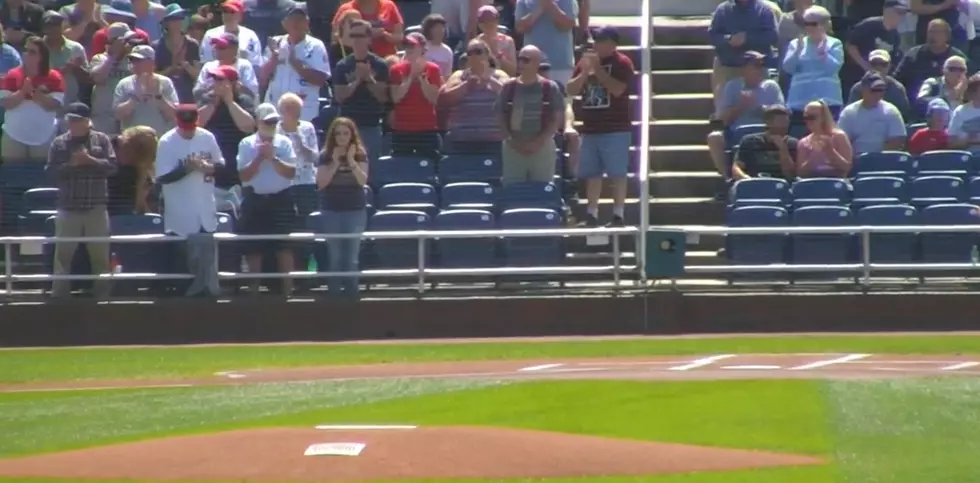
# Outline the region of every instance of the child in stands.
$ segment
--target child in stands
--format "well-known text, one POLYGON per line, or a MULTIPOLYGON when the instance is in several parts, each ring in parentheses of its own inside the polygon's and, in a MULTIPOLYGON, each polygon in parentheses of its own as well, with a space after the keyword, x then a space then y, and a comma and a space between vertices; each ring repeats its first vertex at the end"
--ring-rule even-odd
POLYGON ((915 156, 929 151, 949 149, 949 140, 947 130, 950 112, 950 108, 946 101, 940 98, 936 98, 929 102, 927 109, 927 126, 918 130, 913 134, 908 143, 908 151, 915 156))

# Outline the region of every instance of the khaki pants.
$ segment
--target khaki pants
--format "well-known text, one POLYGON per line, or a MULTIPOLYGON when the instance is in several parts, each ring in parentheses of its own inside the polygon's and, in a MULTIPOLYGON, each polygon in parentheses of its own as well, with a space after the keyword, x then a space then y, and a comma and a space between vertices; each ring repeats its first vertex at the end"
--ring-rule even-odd
POLYGON ((42 163, 46 163, 50 146, 50 141, 42 145, 35 146, 24 144, 10 138, 5 131, 0 139, 0 157, 2 157, 4 163, 21 163, 25 162, 42 163))
POLYGON ((553 138, 549 138, 538 151, 530 155, 524 155, 513 149, 506 140, 502 143, 502 180, 503 184, 519 182, 552 182, 556 172, 556 146, 553 138))
MULTIPOLYGON (((59 210, 56 219, 56 237, 107 237, 110 233, 108 212, 105 206, 101 206, 85 211, 69 211, 59 210)), ((110 272, 110 246, 108 242, 88 242, 86 244, 93 274, 106 274, 110 272)), ((78 244, 74 242, 56 243, 54 259, 54 275, 68 275, 71 271, 71 263, 78 244)), ((58 280, 53 283, 52 293, 53 297, 66 297, 70 295, 71 280, 58 280)), ((108 296, 110 287, 109 280, 98 280, 93 283, 94 295, 98 298, 104 298, 108 296)))
POLYGON ((721 96, 724 86, 727 82, 740 76, 741 74, 741 67, 727 67, 720 64, 719 60, 716 57, 713 62, 711 80, 716 114, 720 114, 720 104, 721 96))

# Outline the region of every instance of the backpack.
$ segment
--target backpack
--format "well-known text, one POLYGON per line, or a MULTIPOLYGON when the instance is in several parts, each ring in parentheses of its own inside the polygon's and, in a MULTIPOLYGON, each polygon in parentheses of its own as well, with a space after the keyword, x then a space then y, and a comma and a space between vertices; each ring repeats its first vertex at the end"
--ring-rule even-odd
MULTIPOLYGON (((554 115, 551 105, 551 91, 554 86, 553 81, 547 78, 539 77, 539 82, 542 92, 542 101, 541 124, 539 133, 544 131, 552 122, 554 115)), ((518 83, 517 79, 512 79, 503 85, 501 92, 504 118, 509 125, 513 109, 513 103, 516 93, 516 88, 518 83)))

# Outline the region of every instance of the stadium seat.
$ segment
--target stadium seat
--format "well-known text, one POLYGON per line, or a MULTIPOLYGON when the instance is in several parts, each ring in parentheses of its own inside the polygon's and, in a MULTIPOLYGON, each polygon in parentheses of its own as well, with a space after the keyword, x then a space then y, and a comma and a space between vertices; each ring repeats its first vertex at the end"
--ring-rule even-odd
POLYGON ((858 156, 852 168, 852 177, 878 176, 894 176, 905 178, 914 170, 914 159, 909 153, 898 151, 884 151, 873 153, 863 153, 858 156))
POLYGON ((58 188, 33 188, 24 192, 20 206, 21 211, 18 215, 17 220, 17 224, 18 232, 22 235, 41 235, 44 231, 47 218, 57 214, 57 204, 58 188))
MULTIPOLYGON (((475 268, 496 266, 496 257, 497 237, 487 237, 485 238, 444 238, 438 240, 439 266, 443 268, 475 268)), ((497 227, 492 213, 486 210, 468 209, 453 209, 441 211, 434 219, 434 230, 492 230, 497 227)))
POLYGON ((420 156, 397 155, 398 156, 381 156, 374 164, 371 169, 370 183, 376 188, 392 183, 407 182, 413 182, 435 184, 436 178, 435 162, 420 156))
MULTIPOLYGON (((921 233, 921 239, 922 261, 929 263, 968 263, 972 261, 974 247, 977 243, 977 232, 965 232, 931 233, 921 233)), ((941 204, 930 206, 922 210, 921 221, 922 225, 980 225, 980 209, 977 205, 962 203, 951 204, 941 204)))
POLYGON ((726 147, 728 149, 732 149, 739 145, 742 139, 746 136, 752 134, 760 133, 765 131, 766 127, 764 124, 747 124, 735 128, 731 137, 731 145, 726 147))
MULTIPOLYGON (((837 264, 846 263, 852 257, 854 242, 854 236, 849 234, 795 234, 791 236, 792 257, 795 264, 837 264)), ((793 225, 799 227, 836 227, 853 225, 853 217, 849 208, 841 206, 808 206, 795 209, 793 213, 793 225)))
MULTIPOLYGON (((154 242, 143 243, 137 242, 127 242, 123 243, 112 243, 111 248, 119 265, 117 269, 125 273, 149 273, 160 272, 162 267, 159 257, 154 256, 154 249, 162 246, 154 242)), ((164 226, 162 216, 155 214, 145 214, 143 215, 118 215, 110 217, 110 226, 112 235, 164 235, 164 226)))
POLYGON ((444 184, 460 182, 483 182, 495 184, 499 183, 502 173, 501 159, 499 155, 479 154, 450 154, 442 158, 439 163, 439 179, 444 184))
POLYGON ((908 199, 906 183, 902 178, 883 176, 869 176, 855 179, 852 184, 852 192, 853 198, 851 204, 852 211, 856 213, 865 207, 877 205, 890 205, 906 203, 908 199))
POLYGON ((35 163, 8 163, 0 165, 0 215, 0 231, 15 232, 20 215, 27 211, 23 206, 25 192, 31 189, 51 186, 50 180, 44 170, 44 165, 35 163))
POLYGON ((937 175, 915 178, 912 182, 910 188, 911 204, 920 210, 928 206, 939 204, 958 203, 964 201, 967 197, 966 185, 961 178, 954 176, 937 175))
POLYGON ((496 199, 496 191, 489 183, 477 182, 462 182, 458 183, 451 183, 443 186, 441 196, 441 207, 444 209, 462 209, 493 210, 496 199))
POLYGON ((731 201, 735 207, 760 205, 782 207, 789 203, 791 195, 790 185, 786 180, 771 178, 753 178, 736 181, 731 190, 731 201))
POLYGON ((968 192, 969 202, 975 204, 980 204, 980 177, 977 177, 970 180, 968 184, 968 192))
POLYGON ((796 181, 791 188, 794 209, 805 206, 839 206, 846 205, 850 200, 851 195, 849 183, 845 180, 834 178, 812 178, 796 181))
MULTIPOLYGON (((910 263, 915 260, 917 248, 917 233, 877 233, 870 235, 870 262, 875 263, 910 263)), ((871 226, 910 226, 918 224, 918 211, 910 205, 904 204, 882 204, 861 208, 856 215, 857 224, 871 226)))
POLYGON ((376 204, 381 210, 395 210, 422 211, 431 217, 435 216, 438 211, 438 195, 436 189, 431 185, 423 183, 393 183, 382 186, 378 193, 376 204))
MULTIPOLYGON (((776 264, 785 262, 786 236, 781 234, 768 234, 766 235, 727 235, 725 239, 726 255, 733 264, 776 264)), ((732 227, 784 227, 789 225, 790 218, 785 208, 773 206, 737 206, 728 213, 728 225, 732 227)))
POLYGON ((917 176, 936 175, 944 175, 965 176, 970 169, 971 153, 966 151, 948 150, 939 150, 924 153, 918 156, 913 164, 917 176))
MULTIPOLYGON (((503 248, 504 263, 508 266, 526 267, 531 266, 561 266, 564 262, 563 238, 556 236, 548 237, 504 237, 503 248)), ((500 215, 499 224, 500 228, 505 230, 526 229, 557 229, 562 227, 561 215, 554 210, 543 208, 519 208, 506 210, 500 215)))
POLYGON ((521 208, 541 208, 555 210, 560 213, 563 207, 563 202, 560 191, 554 183, 528 182, 505 184, 501 189, 498 204, 500 211, 521 208))
MULTIPOLYGON (((419 259, 419 244, 417 238, 407 239, 379 239, 374 241, 373 246, 380 267, 385 269, 404 268, 417 268, 419 259)), ((381 210, 375 213, 369 220, 369 231, 408 231, 425 230, 429 228, 430 216, 422 211, 381 210)))

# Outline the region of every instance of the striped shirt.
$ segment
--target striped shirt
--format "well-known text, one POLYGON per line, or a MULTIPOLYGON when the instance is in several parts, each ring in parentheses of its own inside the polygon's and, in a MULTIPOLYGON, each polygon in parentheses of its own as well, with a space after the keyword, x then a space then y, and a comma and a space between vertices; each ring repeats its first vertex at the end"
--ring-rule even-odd
MULTIPOLYGON (((478 88, 467 91, 451 109, 448 122, 449 137, 455 142, 480 141, 501 141, 503 137, 498 120, 494 112, 494 106, 499 95, 488 88, 478 88)), ((447 82, 448 88, 452 88, 457 84, 466 82, 471 73, 467 70, 454 72, 447 82)), ((504 82, 508 76, 502 71, 498 70, 493 74, 500 82, 504 82)))

